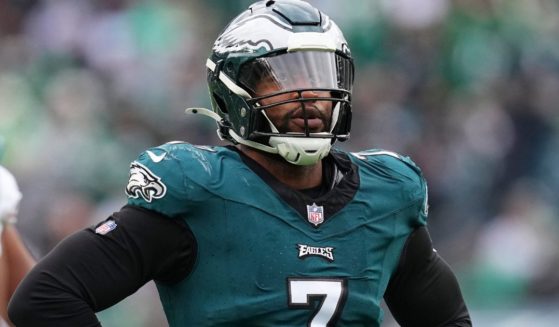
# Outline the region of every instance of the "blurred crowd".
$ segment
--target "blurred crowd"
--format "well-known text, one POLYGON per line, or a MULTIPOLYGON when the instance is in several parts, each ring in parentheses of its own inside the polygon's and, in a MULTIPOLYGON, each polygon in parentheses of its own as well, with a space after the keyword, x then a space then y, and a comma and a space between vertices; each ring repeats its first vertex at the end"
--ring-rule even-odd
MULTIPOLYGON (((379 147, 408 155, 423 168, 430 190, 430 228, 434 244, 458 274, 469 306, 475 311, 540 308, 559 303, 559 170, 559 45, 559 2, 552 0, 308 0, 331 16, 344 32, 355 60, 354 116, 351 140, 338 146, 353 151, 379 147)), ((252 2, 217 0, 44 0, 0 0, 0 132, 5 144, 2 163, 14 172, 20 183, 23 195, 19 227, 36 257, 44 256, 55 244, 70 233, 105 218, 124 203, 129 164, 144 149, 175 139, 197 144, 220 144, 212 121, 184 116, 185 107, 210 107, 206 84, 205 60, 216 37, 228 21, 252 2)), ((127 324, 131 326, 151 326, 163 316, 155 309, 135 313, 127 324)), ((133 302, 149 303, 155 296, 151 284, 119 310, 135 310, 133 302)), ((101 314, 108 321, 118 315, 109 310, 101 314)))

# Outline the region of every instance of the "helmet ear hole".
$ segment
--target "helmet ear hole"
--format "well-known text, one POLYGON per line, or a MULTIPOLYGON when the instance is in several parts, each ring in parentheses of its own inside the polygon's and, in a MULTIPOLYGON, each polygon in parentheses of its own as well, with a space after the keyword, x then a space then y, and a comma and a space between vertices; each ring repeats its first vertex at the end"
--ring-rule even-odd
POLYGON ((213 98, 215 103, 219 109, 221 111, 224 113, 228 113, 228 111, 225 102, 222 97, 218 96, 214 91, 212 94, 212 98, 213 98))

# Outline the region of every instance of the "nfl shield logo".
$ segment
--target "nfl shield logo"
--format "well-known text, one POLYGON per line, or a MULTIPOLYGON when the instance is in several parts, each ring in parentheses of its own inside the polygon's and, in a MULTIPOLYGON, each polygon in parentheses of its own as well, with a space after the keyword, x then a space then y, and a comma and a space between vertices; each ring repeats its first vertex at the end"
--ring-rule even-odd
POLYGON ((315 202, 311 205, 307 205, 307 207, 308 221, 316 226, 324 222, 324 211, 323 206, 317 206, 315 202))

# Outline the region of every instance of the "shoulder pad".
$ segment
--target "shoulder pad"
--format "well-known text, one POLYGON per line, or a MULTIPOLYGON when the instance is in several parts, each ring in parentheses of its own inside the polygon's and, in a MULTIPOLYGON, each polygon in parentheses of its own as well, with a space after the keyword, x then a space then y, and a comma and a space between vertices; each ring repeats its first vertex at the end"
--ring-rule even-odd
POLYGON ((183 142, 171 142, 149 149, 140 154, 138 158, 130 164, 129 180, 126 189, 129 204, 140 206, 171 216, 176 215, 187 210, 189 199, 203 191, 199 186, 203 177, 211 172, 214 159, 206 154, 217 153, 216 149, 206 146, 196 146, 183 142))
POLYGON ((410 157, 399 154, 395 152, 379 149, 373 149, 357 152, 353 152, 350 154, 357 158, 366 161, 375 160, 382 160, 386 162, 392 160, 385 160, 390 157, 395 158, 404 163, 411 168, 418 174, 421 175, 421 170, 410 157))
POLYGON ((404 156, 397 153, 380 149, 372 149, 359 152, 352 152, 351 155, 360 161, 366 163, 362 165, 365 169, 369 168, 376 171, 379 170, 384 172, 385 176, 391 176, 396 180, 401 180, 418 198, 422 199, 421 204, 421 209, 419 215, 419 219, 424 223, 427 217, 428 207, 428 189, 427 184, 420 169, 408 156, 404 156), (402 178, 397 176, 402 176, 402 178))

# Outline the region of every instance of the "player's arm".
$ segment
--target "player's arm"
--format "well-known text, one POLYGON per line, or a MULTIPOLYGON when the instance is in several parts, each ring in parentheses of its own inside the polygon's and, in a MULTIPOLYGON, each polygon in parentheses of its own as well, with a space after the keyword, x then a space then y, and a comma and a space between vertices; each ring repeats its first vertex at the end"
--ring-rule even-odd
POLYGON ((17 184, 15 177, 6 169, 0 165, 0 267, 0 316, 7 321, 7 308, 8 302, 16 287, 25 274, 31 269, 35 261, 23 243, 14 225, 17 219, 18 208, 22 195, 17 184))
POLYGON ((2 249, 2 254, 0 257, 0 313, 3 319, 7 320, 7 306, 10 298, 20 281, 33 266, 35 264, 35 260, 27 249, 15 227, 11 224, 6 224, 3 229, 1 237, 2 249))
POLYGON ((434 251, 430 237, 426 228, 422 227, 417 229, 409 236, 402 253, 398 267, 391 279, 384 297, 387 304, 396 321, 403 327, 409 326, 460 327, 471 326, 471 320, 457 281, 454 274, 446 262, 434 251))
POLYGON ((140 207, 125 206, 121 211, 112 215, 108 220, 113 220, 115 224, 103 224, 77 232, 64 240, 34 267, 17 289, 9 305, 9 316, 18 327, 32 326, 36 327, 47 326, 100 326, 95 313, 113 305, 130 295, 152 279, 173 284, 183 279, 189 272, 195 259, 196 243, 192 234, 187 226, 177 221, 140 207))

